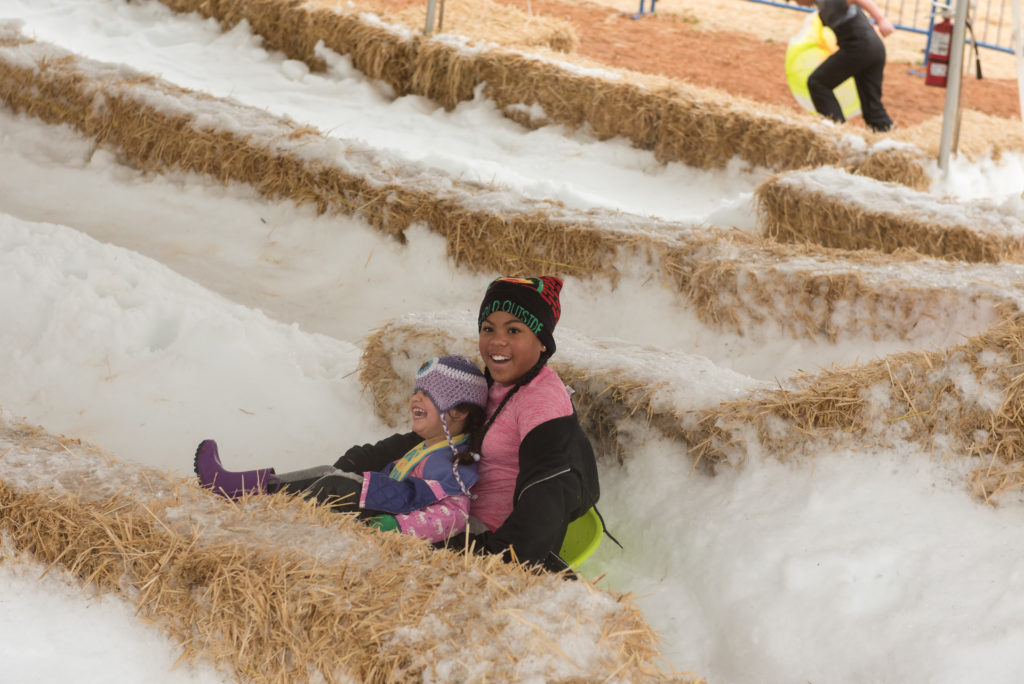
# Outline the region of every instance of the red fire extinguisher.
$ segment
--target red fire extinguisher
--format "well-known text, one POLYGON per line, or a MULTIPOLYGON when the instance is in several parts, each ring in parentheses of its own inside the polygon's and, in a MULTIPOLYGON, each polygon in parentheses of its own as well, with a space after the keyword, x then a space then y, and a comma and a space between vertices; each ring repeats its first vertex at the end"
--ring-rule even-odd
POLYGON ((953 25, 949 17, 944 15, 942 21, 933 25, 928 54, 928 62, 925 83, 930 86, 946 87, 953 25))

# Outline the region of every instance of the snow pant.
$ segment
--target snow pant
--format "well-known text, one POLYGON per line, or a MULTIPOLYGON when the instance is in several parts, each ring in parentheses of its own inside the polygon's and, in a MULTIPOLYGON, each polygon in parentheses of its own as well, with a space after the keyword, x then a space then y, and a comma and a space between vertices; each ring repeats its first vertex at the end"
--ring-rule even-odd
POLYGON ((319 466, 313 468, 289 472, 278 476, 280 483, 275 491, 284 491, 300 493, 306 498, 327 504, 336 512, 356 512, 361 510, 359 505, 363 482, 362 476, 342 471, 332 466, 319 466))
POLYGON ((884 132, 892 128, 892 122, 881 101, 883 75, 886 57, 884 44, 864 14, 858 11, 854 17, 834 28, 839 49, 824 61, 808 78, 808 87, 813 104, 819 113, 839 123, 846 121, 833 90, 848 78, 853 77, 856 86, 865 123, 874 131, 884 132))

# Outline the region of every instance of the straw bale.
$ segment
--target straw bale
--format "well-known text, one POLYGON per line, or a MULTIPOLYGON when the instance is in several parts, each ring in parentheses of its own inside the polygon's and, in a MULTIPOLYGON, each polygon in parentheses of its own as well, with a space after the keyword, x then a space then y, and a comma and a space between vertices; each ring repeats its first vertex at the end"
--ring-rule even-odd
POLYGON ((1005 208, 987 201, 966 201, 933 197, 899 185, 854 177, 837 169, 822 168, 779 175, 764 182, 755 192, 760 223, 765 234, 780 241, 798 243, 809 242, 842 249, 871 249, 889 252, 907 249, 944 259, 977 262, 1023 261, 1024 257, 1024 234, 1014 208, 1005 208))
MULTIPOLYGON (((574 52, 580 43, 572 24, 565 20, 526 13, 513 6, 488 0, 444 0, 443 11, 443 22, 440 33, 461 35, 499 45, 524 47, 541 46, 560 52, 574 52)), ((389 10, 389 2, 360 2, 361 9, 379 14, 383 20, 389 23, 396 22, 413 29, 422 30, 425 25, 426 3, 417 3, 396 11, 389 10)), ((324 5, 323 0, 309 0, 311 5, 324 5)), ((438 13, 434 19, 440 17, 440 3, 438 3, 438 13)))
POLYGON ((309 10, 298 0, 160 0, 173 11, 184 13, 198 13, 202 16, 217 20, 225 30, 229 30, 244 20, 248 22, 253 32, 263 37, 265 48, 283 51, 291 58, 307 62, 312 70, 323 71, 326 67, 325 61, 315 55, 315 46, 319 39, 311 29, 312 24, 309 10))
POLYGON ((773 325, 796 338, 824 338, 833 341, 853 335, 910 340, 937 330, 981 330, 1007 313, 1021 310, 1020 291, 999 283, 1018 283, 1024 279, 1024 270, 1017 266, 979 266, 930 260, 910 253, 848 252, 798 244, 776 244, 742 232, 717 230, 696 234, 692 243, 667 245, 660 259, 663 274, 707 325, 737 333, 773 325))
MULTIPOLYGON (((698 408, 713 406, 727 399, 745 396, 750 390, 766 384, 715 365, 706 359, 685 353, 621 343, 600 343, 567 329, 559 329, 559 352, 550 365, 574 392, 573 397, 582 424, 598 453, 624 461, 633 441, 620 439, 620 428, 630 419, 653 427, 672 440, 688 442, 691 426, 685 417, 698 408), (696 378, 701 378, 700 388, 695 388, 696 378)), ((479 359, 476 336, 471 336, 476 320, 469 314, 437 312, 430 314, 411 314, 388 322, 366 338, 359 366, 360 380, 374 404, 375 413, 387 423, 396 427, 406 421, 410 379, 424 359, 443 354, 459 354, 479 359)))
POLYGON ((784 457, 810 455, 823 440, 834 444, 889 447, 904 441, 914 441, 942 457, 966 457, 978 463, 969 479, 970 488, 982 500, 991 501, 1001 493, 1024 486, 1024 412, 1024 317, 1017 315, 1008 317, 965 343, 941 350, 900 353, 860 365, 795 376, 775 390, 757 390, 748 397, 702 412, 693 439, 695 457, 715 463, 741 463, 752 454, 784 457))
POLYGON ((504 111, 525 125, 536 126, 557 123, 577 128, 585 126, 598 139, 624 137, 640 148, 652 150, 659 162, 677 161, 700 168, 721 168, 734 158, 769 168, 790 168, 842 162, 839 138, 831 129, 770 112, 729 95, 662 79, 642 79, 628 72, 592 65, 580 70, 556 61, 528 55, 519 56, 492 50, 473 57, 480 62, 480 79, 486 83, 484 93, 504 111), (522 108, 540 108, 543 116, 523 120, 522 108))
POLYGON ((923 152, 915 148, 906 146, 892 147, 885 144, 872 146, 869 153, 862 161, 844 164, 852 173, 881 181, 897 183, 923 192, 930 187, 931 177, 925 167, 928 162, 923 152))
MULTIPOLYGON (((1024 135, 1018 119, 1005 119, 978 111, 963 108, 957 138, 956 153, 971 161, 979 161, 987 158, 997 161, 1007 152, 1024 153, 1024 135)), ((898 128, 887 135, 891 139, 909 143, 924 151, 931 158, 938 158, 943 116, 937 115, 909 128, 898 128)))
MULTIPOLYGON (((635 349, 625 343, 607 347, 579 346, 579 337, 563 330, 558 355, 569 354, 551 365, 572 388, 583 425, 599 453, 625 459, 630 450, 620 443, 619 432, 627 419, 637 419, 680 444, 680 451, 710 473, 725 465, 742 466, 750 457, 799 458, 813 455, 824 442, 833 446, 890 447, 911 440, 945 458, 966 458, 976 463, 966 483, 981 500, 993 501, 998 495, 1024 486, 1024 315, 1008 315, 980 335, 947 349, 899 353, 868 363, 796 375, 773 385, 746 378, 718 396, 707 397, 696 404, 679 399, 676 392, 693 393, 684 379, 671 383, 644 373, 635 349)), ((453 317, 412 315, 389 322, 368 337, 360 364, 360 380, 375 400, 376 414, 394 426, 403 417, 409 379, 421 359, 447 352, 475 356, 473 338, 452 334, 452 330, 471 329, 472 320, 453 317)), ((661 349, 660 373, 671 366, 667 352, 661 349)), ((724 375, 713 382, 727 385, 731 379, 724 375)))
POLYGON ((437 42, 427 42, 418 50, 414 60, 414 70, 410 83, 412 91, 438 102, 447 109, 451 110, 461 102, 472 99, 474 89, 480 81, 476 60, 469 56, 453 50, 448 46, 437 42))
POLYGON ((648 87, 651 78, 536 48, 533 55, 501 47, 470 35, 477 43, 471 50, 441 38, 426 39, 422 35, 355 14, 325 0, 287 3, 271 0, 161 0, 175 11, 198 11, 229 28, 245 17, 268 46, 321 70, 325 66, 313 49, 319 39, 337 53, 350 55, 356 68, 391 85, 398 94, 413 93, 429 97, 449 108, 472 97, 478 85, 486 84, 485 92, 507 116, 528 127, 556 123, 576 128, 586 126, 600 139, 622 136, 640 148, 652 150, 661 162, 678 161, 701 168, 721 168, 734 158, 778 170, 839 163, 861 174, 921 187, 927 177, 920 154, 907 146, 886 151, 856 152, 844 141, 837 128, 792 115, 777 113, 728 95, 661 79, 668 86, 648 87))
MULTIPOLYGON (((574 350, 579 336, 565 330, 561 335, 558 361, 552 359, 552 366, 573 390, 581 420, 599 453, 624 460, 629 451, 620 441, 619 432, 626 420, 635 418, 680 444, 681 451, 710 473, 726 465, 740 466, 752 457, 801 458, 812 456, 821 445, 890 448, 904 442, 915 442, 942 458, 965 458, 974 463, 965 485, 981 500, 994 501, 1000 494, 1024 487, 1024 314, 1008 314, 981 334, 946 349, 898 353, 867 363, 796 375, 771 385, 751 380, 737 384, 730 393, 691 405, 673 396, 674 391, 693 392, 682 380, 671 384, 643 373, 630 344, 574 350)), ((423 358, 449 352, 475 357, 475 339, 451 331, 472 329, 472 320, 414 314, 388 323, 368 337, 360 364, 360 380, 376 402, 375 411, 384 420, 396 426, 404 416, 409 379, 423 358)))
POLYGON ((50 566, 61 565, 87 586, 134 602, 142 618, 162 628, 183 650, 182 658, 210 660, 236 681, 286 682, 317 681, 411 682, 440 677, 461 681, 595 681, 615 672, 619 681, 701 681, 668 675, 658 666, 657 637, 628 596, 603 593, 585 581, 573 582, 502 563, 500 559, 433 550, 431 545, 404 535, 377 532, 346 516, 289 496, 255 496, 234 504, 165 473, 117 461, 96 447, 49 434, 0 414, 0 530, 15 548, 50 566))
MULTIPOLYGON (((0 98, 8 107, 56 124, 68 123, 117 153, 120 161, 154 173, 177 169, 205 174, 220 181, 248 183, 264 196, 312 204, 319 210, 360 216, 376 229, 400 239, 411 224, 421 222, 445 238, 449 256, 459 265, 482 272, 545 272, 617 282, 620 263, 642 264, 654 277, 680 293, 680 304, 693 308, 708 324, 742 334, 752 327, 774 325, 797 337, 862 333, 906 338, 918 334, 921 318, 950 321, 958 307, 949 305, 970 297, 983 316, 995 306, 1017 306, 1017 293, 980 283, 953 293, 935 282, 945 276, 940 266, 921 263, 916 272, 889 267, 897 258, 782 245, 733 230, 709 230, 607 210, 575 211, 557 202, 527 200, 502 189, 455 179, 416 163, 401 161, 349 141, 340 141, 253 108, 191 92, 124 69, 74 57, 45 44, 29 43, 17 48, 0 48, 0 98)), ((974 276, 993 282, 1021 280, 1023 276, 1004 270, 974 276)))

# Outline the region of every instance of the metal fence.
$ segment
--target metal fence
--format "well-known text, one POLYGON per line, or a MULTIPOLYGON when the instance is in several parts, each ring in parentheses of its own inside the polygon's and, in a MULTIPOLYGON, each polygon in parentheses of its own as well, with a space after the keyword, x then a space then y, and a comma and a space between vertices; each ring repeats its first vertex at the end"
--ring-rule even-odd
MULTIPOLYGON (((1013 22, 1010 0, 971 0, 970 21, 978 46, 1009 53, 1014 53, 1013 22)), ((896 29, 929 35, 933 19, 933 0, 875 0, 896 29)), ((805 12, 814 11, 797 5, 773 0, 749 0, 752 1, 805 12)), ((934 3, 944 5, 947 3, 934 3)))

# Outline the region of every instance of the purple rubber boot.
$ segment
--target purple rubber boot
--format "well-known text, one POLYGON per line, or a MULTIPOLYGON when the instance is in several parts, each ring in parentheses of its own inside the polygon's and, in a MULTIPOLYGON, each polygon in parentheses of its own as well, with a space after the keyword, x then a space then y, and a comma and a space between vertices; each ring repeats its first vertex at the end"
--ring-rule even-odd
POLYGON ((273 468, 261 469, 242 472, 235 472, 224 469, 220 461, 217 446, 215 440, 204 440, 199 445, 195 453, 194 468, 201 486, 228 498, 237 499, 246 494, 267 493, 268 485, 276 489, 280 483, 273 468))

